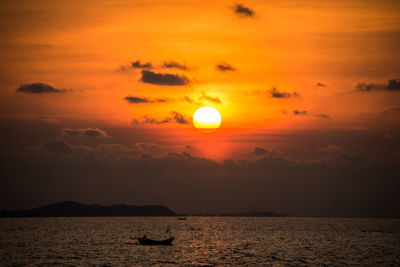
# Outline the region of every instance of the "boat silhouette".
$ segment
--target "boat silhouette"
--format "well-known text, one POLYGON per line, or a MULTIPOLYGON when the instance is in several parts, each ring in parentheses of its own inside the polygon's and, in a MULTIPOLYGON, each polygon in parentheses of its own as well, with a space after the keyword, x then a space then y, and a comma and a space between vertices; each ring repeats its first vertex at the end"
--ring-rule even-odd
POLYGON ((172 245, 172 243, 174 239, 174 237, 171 237, 167 239, 163 240, 155 240, 147 238, 145 234, 143 237, 141 237, 137 238, 138 242, 142 245, 172 245))
POLYGON ((176 237, 171 237, 170 227, 168 227, 166 231, 166 233, 169 233, 169 237, 168 239, 160 240, 155 240, 147 238, 146 234, 142 237, 140 237, 140 230, 139 232, 139 236, 137 239, 140 245, 172 245, 172 243, 175 238, 176 237))

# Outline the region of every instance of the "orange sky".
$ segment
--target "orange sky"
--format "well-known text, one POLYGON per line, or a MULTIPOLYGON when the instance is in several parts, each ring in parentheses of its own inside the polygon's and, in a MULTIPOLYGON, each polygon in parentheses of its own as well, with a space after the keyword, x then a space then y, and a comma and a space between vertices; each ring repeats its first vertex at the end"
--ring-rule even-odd
POLYGON ((336 1, 332 2, 308 1, 249 1, 242 4, 254 12, 252 16, 235 13, 235 2, 228 1, 89 1, 8 1, 0 7, 3 15, 1 45, 1 115, 6 116, 31 116, 96 121, 102 124, 162 129, 175 129, 175 134, 196 142, 204 137, 192 129, 191 118, 195 110, 204 104, 218 108, 222 116, 221 138, 229 139, 231 135, 261 131, 285 132, 299 129, 369 127, 380 119, 366 119, 366 114, 376 116, 400 103, 400 94, 394 91, 378 90, 371 92, 359 92, 354 87, 359 83, 384 84, 399 77, 400 39, 399 1, 336 1), (142 68, 134 68, 130 65, 139 59, 142 64, 149 62, 153 65, 152 72, 184 75, 191 81, 185 86, 163 86, 140 82, 142 68), (60 94, 31 95, 15 91, 22 84, 33 84, 39 82, 70 91, 60 94), (189 124, 168 123, 161 125, 131 125, 132 118, 142 122, 144 115, 160 121, 169 116, 173 110, 188 119, 189 124), (128 96, 145 98, 151 102, 162 98, 165 102, 131 104, 123 99, 128 96), (171 61, 187 66, 187 70, 161 68, 162 63, 171 61), (217 64, 229 64, 235 70, 217 71, 217 64), (279 93, 287 97, 272 97, 273 87, 279 93), (207 97, 219 99, 220 103, 209 101, 207 97))
POLYGON ((222 1, 178 0, 54 1, 50 0, 26 1, 3 0, 0 6, 0 157, 0 208, 28 208, 57 201, 74 200, 89 203, 164 204, 178 212, 222 212, 252 210, 272 210, 302 216, 399 216, 398 202, 400 147, 400 1, 351 0, 327 1, 270 0, 222 1), (222 123, 219 130, 208 135, 195 129, 192 123, 193 113, 203 105, 215 107, 221 113, 222 123))

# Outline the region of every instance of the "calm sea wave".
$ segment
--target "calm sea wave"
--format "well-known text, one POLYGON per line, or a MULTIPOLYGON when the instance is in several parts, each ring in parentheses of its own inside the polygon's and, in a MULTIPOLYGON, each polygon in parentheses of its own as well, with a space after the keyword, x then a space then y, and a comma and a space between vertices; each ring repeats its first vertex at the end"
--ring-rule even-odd
POLYGON ((11 266, 47 266, 51 265, 74 266, 103 266, 190 265, 200 266, 255 265, 286 266, 321 265, 400 266, 400 220, 384 219, 275 218, 188 217, 186 221, 175 218, 145 217, 110 217, 106 218, 0 218, 0 265, 11 266), (176 238, 172 246, 139 246, 133 237, 138 235, 138 228, 150 238, 159 239, 168 237, 165 231, 170 226, 171 232, 176 238))

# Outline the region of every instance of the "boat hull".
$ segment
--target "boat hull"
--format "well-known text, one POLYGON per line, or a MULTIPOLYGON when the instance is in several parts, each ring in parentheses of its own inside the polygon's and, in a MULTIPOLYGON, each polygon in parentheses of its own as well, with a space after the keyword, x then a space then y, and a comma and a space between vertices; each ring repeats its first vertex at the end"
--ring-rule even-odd
POLYGON ((146 238, 137 238, 137 239, 141 245, 172 245, 172 243, 174 239, 174 237, 171 237, 171 238, 164 240, 154 240, 146 238))

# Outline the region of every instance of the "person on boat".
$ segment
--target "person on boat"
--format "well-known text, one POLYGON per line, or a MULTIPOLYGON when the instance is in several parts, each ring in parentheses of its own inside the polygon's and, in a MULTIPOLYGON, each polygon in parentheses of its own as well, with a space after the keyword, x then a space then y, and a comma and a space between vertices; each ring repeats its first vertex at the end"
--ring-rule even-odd
POLYGON ((147 236, 145 234, 142 239, 145 240, 147 239, 147 236))

